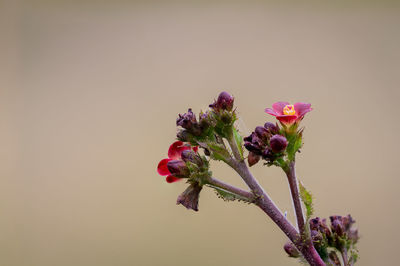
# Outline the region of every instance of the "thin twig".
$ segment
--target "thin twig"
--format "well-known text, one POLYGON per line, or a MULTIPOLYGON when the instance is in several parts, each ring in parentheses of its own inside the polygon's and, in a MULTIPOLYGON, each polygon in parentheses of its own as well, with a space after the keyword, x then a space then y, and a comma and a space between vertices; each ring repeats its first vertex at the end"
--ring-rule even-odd
POLYGON ((252 193, 236 187, 226 183, 222 181, 212 177, 211 176, 208 180, 208 184, 220 188, 237 195, 245 198, 249 200, 250 202, 254 200, 254 194, 252 193))

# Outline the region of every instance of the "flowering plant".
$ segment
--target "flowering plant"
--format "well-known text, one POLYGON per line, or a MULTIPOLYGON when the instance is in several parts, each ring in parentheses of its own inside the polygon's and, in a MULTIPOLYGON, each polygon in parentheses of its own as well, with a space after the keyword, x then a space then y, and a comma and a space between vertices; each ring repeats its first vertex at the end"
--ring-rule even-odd
POLYGON ((200 112, 198 119, 190 108, 187 113, 178 116, 176 123, 179 128, 177 135, 178 140, 171 145, 168 152, 168 158, 161 160, 158 165, 157 170, 160 175, 167 176, 166 181, 170 183, 185 179, 190 186, 178 197, 177 204, 181 204, 188 209, 198 211, 198 203, 201 190, 205 186, 214 189, 220 197, 226 200, 237 200, 256 205, 269 216, 286 235, 289 240, 284 246, 285 252, 291 257, 297 258, 312 265, 352 265, 357 261, 358 255, 356 244, 359 238, 357 229, 353 227, 355 222, 351 216, 330 215, 330 227, 325 220, 318 217, 312 218, 314 212, 312 195, 298 180, 295 170, 295 159, 302 146, 303 129, 300 124, 305 115, 312 110, 310 103, 296 103, 292 105, 287 102, 275 102, 271 108, 266 108, 265 112, 276 117, 279 123, 266 122, 263 126, 257 126, 251 134, 244 138, 240 135, 235 123, 237 116, 233 96, 223 91, 206 112, 200 112), (265 166, 279 166, 287 176, 297 223, 296 227, 292 225, 273 202, 252 174, 248 168, 263 160, 265 166), (238 188, 213 177, 209 167, 209 160, 216 160, 224 162, 234 169, 248 186, 249 191, 238 188), (248 151, 247 157, 244 150, 248 151))

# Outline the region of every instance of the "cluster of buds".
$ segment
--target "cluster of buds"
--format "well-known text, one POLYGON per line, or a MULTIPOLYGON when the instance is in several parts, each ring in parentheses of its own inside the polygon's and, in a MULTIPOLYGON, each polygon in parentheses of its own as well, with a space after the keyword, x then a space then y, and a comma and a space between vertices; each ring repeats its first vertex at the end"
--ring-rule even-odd
MULTIPOLYGON (((351 216, 352 215, 342 216, 338 216, 330 216, 330 226, 327 225, 326 219, 321 219, 318 217, 310 220, 311 238, 316 249, 318 251, 322 258, 330 259, 335 266, 335 262, 337 257, 334 251, 328 251, 331 249, 337 250, 341 252, 352 250, 359 238, 357 229, 352 227, 355 222, 351 216)), ((349 258, 355 261, 357 257, 353 257, 349 258)))
POLYGON ((199 118, 197 121, 196 115, 192 111, 192 109, 188 109, 188 112, 184 114, 179 114, 176 123, 177 126, 182 128, 177 132, 177 138, 182 141, 191 143, 197 146, 197 143, 206 141, 209 139, 213 139, 215 133, 224 135, 224 129, 231 127, 236 118, 233 109, 234 97, 226 92, 222 92, 214 103, 209 105, 210 111, 202 112, 199 114, 199 118))
POLYGON ((268 164, 273 164, 278 157, 282 156, 288 144, 286 137, 280 134, 280 130, 278 125, 268 122, 263 126, 256 127, 255 131, 250 134, 249 136, 244 138, 244 144, 245 148, 249 151, 248 162, 250 166, 255 164, 262 158, 267 161, 268 164))
POLYGON ((193 110, 189 108, 187 113, 183 114, 179 114, 179 115, 175 124, 183 129, 179 131, 177 136, 179 140, 184 141, 189 141, 200 137, 204 135, 210 127, 210 121, 208 112, 206 113, 201 113, 199 116, 199 121, 197 121, 196 115, 191 111, 193 110))

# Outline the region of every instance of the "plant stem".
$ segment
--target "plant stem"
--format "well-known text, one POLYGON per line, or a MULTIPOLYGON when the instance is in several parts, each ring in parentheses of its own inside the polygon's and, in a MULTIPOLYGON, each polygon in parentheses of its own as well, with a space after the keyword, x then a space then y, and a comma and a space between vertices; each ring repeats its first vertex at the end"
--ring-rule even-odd
POLYGON ((255 195, 255 204, 261 208, 281 229, 292 241, 296 241, 299 237, 298 231, 293 226, 284 216, 274 203, 266 193, 255 178, 254 178, 244 161, 240 162, 234 161, 232 164, 233 168, 235 169, 255 195))
POLYGON ((208 184, 209 184, 214 187, 217 187, 230 192, 237 195, 245 198, 249 200, 250 202, 254 200, 254 194, 250 192, 246 191, 231 185, 212 177, 209 177, 208 181, 207 179, 208 184))
POLYGON ((306 231, 304 217, 301 203, 296 175, 295 170, 295 162, 293 161, 291 162, 290 162, 288 167, 285 171, 287 176, 290 189, 296 216, 298 228, 300 233, 302 237, 307 237, 306 235, 306 231))
POLYGON ((345 248, 344 247, 341 253, 343 261, 344 266, 349 266, 349 264, 347 256, 347 249, 345 248))
MULTIPOLYGON (((240 154, 232 136, 228 140, 229 144, 236 159, 232 158, 226 162, 241 176, 241 177, 254 194, 256 197, 254 203, 262 209, 278 226, 296 246, 310 265, 313 266, 325 266, 325 264, 315 249, 311 241, 312 240, 303 240, 299 233, 280 211, 261 186, 251 173, 243 159, 240 158, 240 154)), ((294 163, 291 173, 295 181, 294 163)), ((297 188, 297 198, 300 203, 299 193, 297 188)), ((302 227, 304 231, 304 216, 303 219, 302 227)), ((300 212, 302 216, 301 206, 300 204, 300 212)), ((297 186, 297 180, 295 184, 297 186)))

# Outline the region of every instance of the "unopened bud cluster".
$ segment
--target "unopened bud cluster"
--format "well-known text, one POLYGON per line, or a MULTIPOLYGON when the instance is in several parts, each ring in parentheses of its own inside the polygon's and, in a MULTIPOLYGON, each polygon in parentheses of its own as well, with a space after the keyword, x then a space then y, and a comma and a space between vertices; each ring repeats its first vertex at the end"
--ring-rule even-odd
POLYGON ((286 137, 280 134, 280 130, 278 125, 268 122, 263 126, 256 127, 255 131, 251 133, 248 137, 244 138, 244 146, 249 152, 248 162, 250 166, 251 166, 258 162, 261 158, 267 161, 268 164, 273 164, 277 158, 282 156, 288 144, 286 137))
POLYGON ((236 115, 233 109, 234 100, 233 96, 226 92, 222 92, 218 97, 218 99, 209 105, 210 109, 209 111, 199 113, 198 120, 192 110, 188 108, 188 112, 184 114, 179 114, 176 122, 177 126, 181 127, 177 134, 177 138, 182 141, 191 143, 194 145, 198 145, 198 143, 213 139, 216 134, 224 137, 228 134, 227 130, 231 128, 236 119, 236 115))
MULTIPOLYGON (((310 220, 311 238, 316 249, 323 259, 329 257, 334 264, 337 256, 331 252, 329 254, 329 250, 333 248, 341 252, 346 251, 352 252, 352 250, 357 242, 359 238, 358 234, 358 230, 352 227, 355 222, 350 215, 344 216, 334 216, 330 216, 330 226, 327 225, 326 219, 321 219, 318 217, 310 220)), ((351 257, 354 263, 357 258, 358 257, 351 257)), ((356 252, 354 252, 354 256, 356 256, 356 252)))

